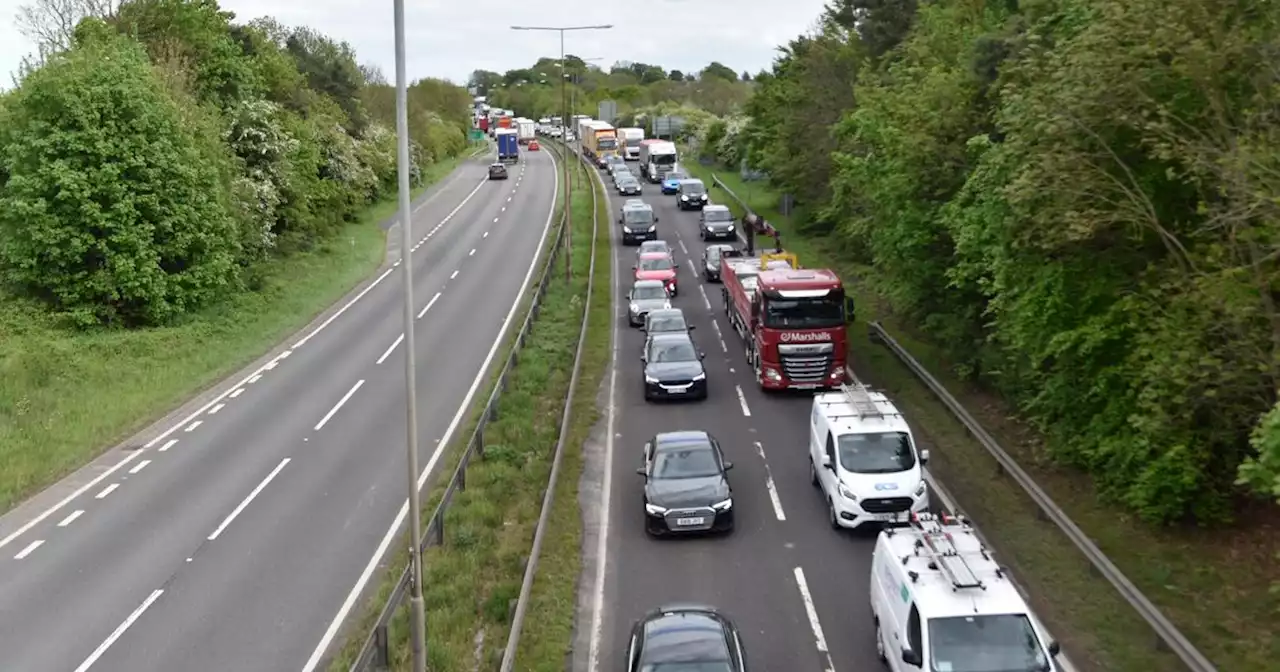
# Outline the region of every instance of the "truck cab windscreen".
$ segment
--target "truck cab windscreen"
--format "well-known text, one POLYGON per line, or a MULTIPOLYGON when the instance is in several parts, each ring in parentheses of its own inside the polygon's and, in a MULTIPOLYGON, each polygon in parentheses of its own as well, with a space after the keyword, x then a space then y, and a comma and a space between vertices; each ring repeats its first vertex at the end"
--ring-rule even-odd
POLYGON ((601 150, 613 150, 618 148, 617 139, 613 137, 601 137, 597 139, 597 147, 601 150))
POLYGON ((674 166, 678 157, 674 154, 658 154, 650 156, 650 161, 656 165, 669 166, 674 166))
POLYGON ((629 210, 624 212, 624 225, 647 225, 653 223, 653 215, 651 210, 629 210))
POLYGON ((626 142, 627 147, 639 147, 642 140, 639 138, 628 138, 626 142))
POLYGON ((1026 616, 1022 614, 964 616, 928 619, 930 669, 958 672, 1048 672, 1050 666, 1036 633, 1026 616))
POLYGON ((772 297, 767 297, 764 306, 764 326, 776 328, 825 328, 845 325, 844 305, 841 297, 835 292, 831 292, 827 296, 815 298, 799 298, 795 299, 772 297))
POLYGON ((853 473, 870 474, 899 473, 909 470, 914 467, 916 462, 909 435, 905 432, 886 432, 880 433, 839 435, 837 442, 839 465, 845 470, 853 473))

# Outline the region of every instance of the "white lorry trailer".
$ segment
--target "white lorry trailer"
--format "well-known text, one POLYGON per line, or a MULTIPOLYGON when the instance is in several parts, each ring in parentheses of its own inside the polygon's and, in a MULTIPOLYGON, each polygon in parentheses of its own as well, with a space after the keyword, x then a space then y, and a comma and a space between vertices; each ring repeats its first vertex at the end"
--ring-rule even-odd
POLYGON ((529 141, 535 139, 536 135, 536 125, 534 121, 530 119, 521 117, 515 120, 515 125, 519 144, 528 144, 529 141))
POLYGON ((618 139, 620 147, 623 151, 623 158, 627 161, 638 161, 640 157, 640 149, 641 143, 645 140, 643 128, 629 127, 617 129, 618 139))

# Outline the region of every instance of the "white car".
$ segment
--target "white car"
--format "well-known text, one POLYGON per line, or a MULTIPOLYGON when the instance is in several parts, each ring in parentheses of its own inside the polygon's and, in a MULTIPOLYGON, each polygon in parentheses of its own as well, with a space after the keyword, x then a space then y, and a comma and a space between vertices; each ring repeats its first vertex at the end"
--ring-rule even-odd
MULTIPOLYGON (((872 391, 860 385, 842 385, 838 391, 815 394, 810 418, 809 463, 812 484, 821 492, 828 510, 829 522, 834 529, 855 529, 869 524, 880 525, 900 521, 907 513, 927 511, 930 503, 923 467, 928 461, 928 450, 917 450, 911 431, 902 415, 883 393, 872 391)), ((812 349, 832 346, 828 343, 799 346, 812 349)), ((806 351, 807 355, 822 354, 806 351)))

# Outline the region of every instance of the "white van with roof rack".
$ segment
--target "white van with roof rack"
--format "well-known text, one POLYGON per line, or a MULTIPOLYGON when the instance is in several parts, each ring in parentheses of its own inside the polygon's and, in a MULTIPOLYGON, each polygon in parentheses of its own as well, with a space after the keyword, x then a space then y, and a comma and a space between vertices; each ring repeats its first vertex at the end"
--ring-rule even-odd
POLYGON ((810 423, 809 454, 811 481, 825 496, 831 527, 854 529, 869 524, 881 524, 898 520, 904 512, 928 511, 930 503, 923 467, 928 462, 928 450, 917 450, 912 433, 901 413, 882 393, 872 391, 860 384, 842 385, 835 391, 814 395, 810 423))
POLYGON ((879 658, 894 672, 962 672, 985 671, 1014 672, 1052 672, 1060 645, 1048 637, 1004 569, 997 564, 966 519, 927 514, 908 514, 906 526, 888 528, 879 534, 873 556, 870 597, 879 658))

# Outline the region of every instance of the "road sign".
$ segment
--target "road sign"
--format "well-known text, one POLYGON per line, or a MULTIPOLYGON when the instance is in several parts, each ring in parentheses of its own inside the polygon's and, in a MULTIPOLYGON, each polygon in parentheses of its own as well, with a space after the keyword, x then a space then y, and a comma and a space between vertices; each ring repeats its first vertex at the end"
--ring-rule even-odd
POLYGON ((684 118, 673 116, 657 116, 653 118, 653 126, 652 131, 655 138, 662 138, 673 139, 678 136, 684 125, 684 118))
POLYGON ((618 117, 616 101, 607 100, 601 101, 598 105, 598 113, 597 118, 612 124, 618 117))
POLYGON ((483 140, 485 136, 485 132, 479 129, 471 129, 469 135, 469 139, 473 142, 477 142, 483 140))

